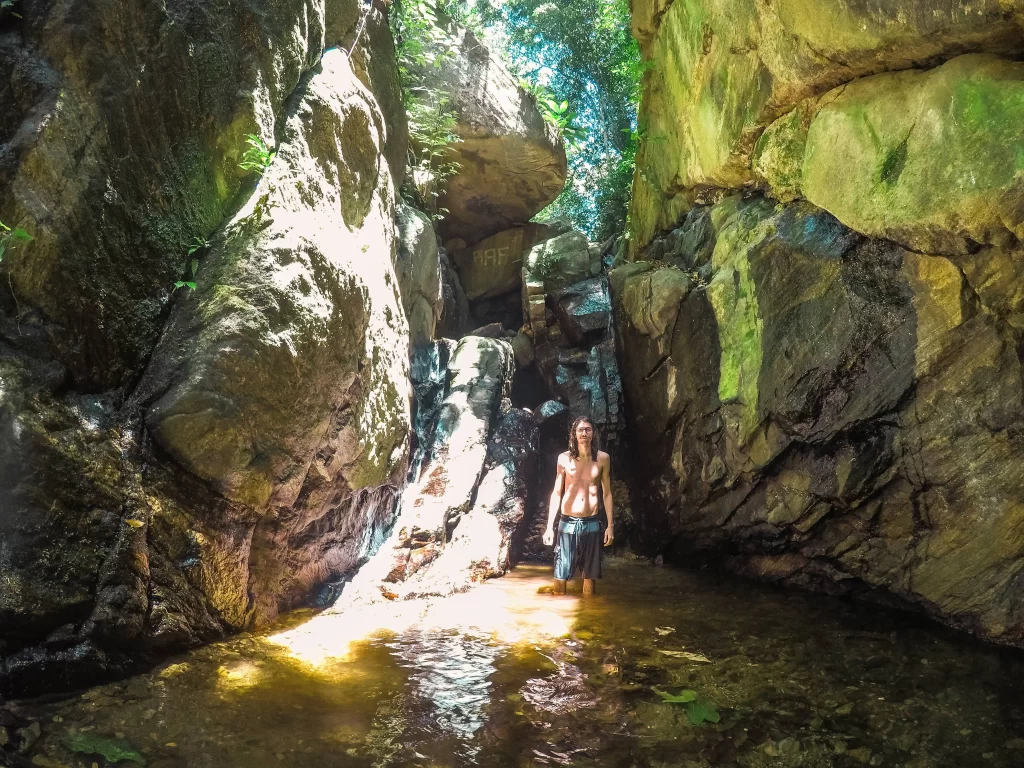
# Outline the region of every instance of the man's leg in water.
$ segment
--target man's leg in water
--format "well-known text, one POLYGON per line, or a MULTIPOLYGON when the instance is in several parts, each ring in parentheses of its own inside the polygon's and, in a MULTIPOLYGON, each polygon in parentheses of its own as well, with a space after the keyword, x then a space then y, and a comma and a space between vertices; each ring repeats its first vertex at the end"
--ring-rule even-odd
POLYGON ((593 596, 596 592, 596 579, 600 578, 602 574, 601 564, 603 539, 603 532, 595 520, 595 525, 589 526, 587 532, 582 535, 579 544, 579 561, 583 576, 583 596, 593 596))

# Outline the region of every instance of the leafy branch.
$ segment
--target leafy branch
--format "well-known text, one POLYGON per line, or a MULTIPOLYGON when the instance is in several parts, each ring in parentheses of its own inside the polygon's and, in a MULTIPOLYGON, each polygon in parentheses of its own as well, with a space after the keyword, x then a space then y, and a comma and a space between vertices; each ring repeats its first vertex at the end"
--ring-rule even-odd
POLYGON ((204 238, 196 237, 188 249, 187 254, 190 258, 189 263, 189 277, 192 279, 175 281, 174 286, 174 290, 181 288, 187 288, 194 291, 196 287, 195 277, 199 264, 199 259, 195 256, 198 252, 209 248, 211 244, 209 240, 204 238))
POLYGON ((34 237, 20 227, 12 229, 0 221, 0 263, 7 251, 14 248, 17 243, 26 243, 34 240, 34 237))
POLYGON ((448 180, 458 172, 460 164, 450 158, 450 148, 462 140, 455 132, 457 117, 446 95, 435 90, 421 87, 410 92, 406 102, 410 134, 409 162, 411 169, 411 181, 418 201, 435 219, 448 212, 438 207, 438 198, 444 193, 448 180))

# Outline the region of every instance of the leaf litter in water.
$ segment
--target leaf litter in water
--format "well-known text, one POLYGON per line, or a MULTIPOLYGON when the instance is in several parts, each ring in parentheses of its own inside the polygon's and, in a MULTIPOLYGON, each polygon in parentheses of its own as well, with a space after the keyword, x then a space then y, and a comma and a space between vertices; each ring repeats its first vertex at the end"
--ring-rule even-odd
POLYGON ((682 651, 658 649, 661 654, 674 658, 683 658, 691 661, 705 663, 710 663, 710 659, 702 654, 682 651))
POLYGON ((674 695, 656 688, 651 689, 661 697, 664 703, 671 704, 685 704, 688 721, 694 725, 700 725, 705 722, 718 723, 721 718, 715 707, 708 701, 700 700, 696 691, 685 689, 674 695))
POLYGON ((110 763, 117 763, 123 761, 130 761, 144 767, 146 763, 145 758, 136 750, 132 744, 124 740, 105 737, 92 732, 69 734, 63 738, 64 745, 73 752, 91 755, 96 754, 100 755, 110 763))

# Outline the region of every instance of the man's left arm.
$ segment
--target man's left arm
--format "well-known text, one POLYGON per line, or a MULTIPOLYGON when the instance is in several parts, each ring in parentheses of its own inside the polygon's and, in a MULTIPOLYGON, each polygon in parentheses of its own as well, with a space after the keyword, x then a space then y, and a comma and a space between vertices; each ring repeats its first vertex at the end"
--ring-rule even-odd
POLYGON ((610 476, 610 456, 604 453, 601 469, 603 500, 607 518, 607 526, 604 536, 604 546, 610 546, 613 542, 614 538, 613 517, 613 499, 610 476))

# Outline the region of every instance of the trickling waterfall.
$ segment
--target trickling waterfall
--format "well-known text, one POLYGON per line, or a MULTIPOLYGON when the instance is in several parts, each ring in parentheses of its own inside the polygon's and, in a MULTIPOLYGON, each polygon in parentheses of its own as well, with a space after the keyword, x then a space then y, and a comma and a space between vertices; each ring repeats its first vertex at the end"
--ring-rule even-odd
POLYGON ((412 459, 407 479, 407 486, 417 483, 424 467, 430 461, 434 433, 441 405, 448 393, 448 365, 456 343, 449 339, 442 339, 414 347, 412 352, 410 373, 414 390, 412 459))

